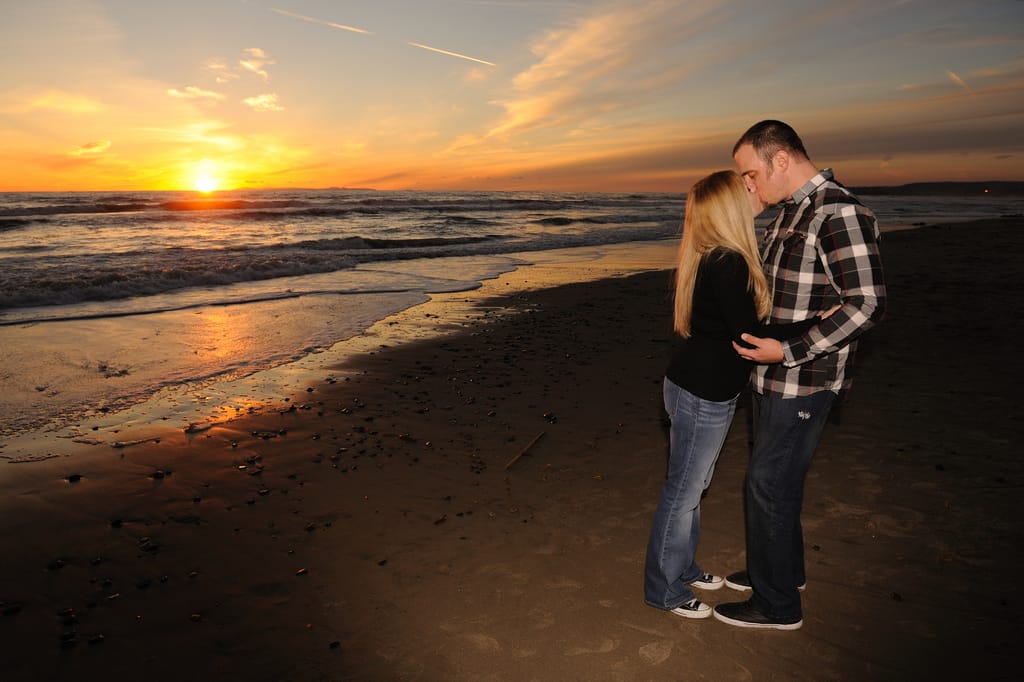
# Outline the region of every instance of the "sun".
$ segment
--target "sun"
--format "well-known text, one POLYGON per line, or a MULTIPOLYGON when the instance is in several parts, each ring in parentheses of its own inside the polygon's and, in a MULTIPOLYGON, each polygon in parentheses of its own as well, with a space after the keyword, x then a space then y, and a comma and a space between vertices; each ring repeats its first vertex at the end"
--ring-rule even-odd
POLYGON ((221 170, 218 163, 210 159, 203 159, 192 167, 192 186, 196 191, 206 194, 214 192, 221 188, 221 170))
POLYGON ((203 193, 211 193, 215 191, 219 188, 219 183, 216 178, 209 176, 201 176, 195 180, 194 187, 196 191, 203 193))

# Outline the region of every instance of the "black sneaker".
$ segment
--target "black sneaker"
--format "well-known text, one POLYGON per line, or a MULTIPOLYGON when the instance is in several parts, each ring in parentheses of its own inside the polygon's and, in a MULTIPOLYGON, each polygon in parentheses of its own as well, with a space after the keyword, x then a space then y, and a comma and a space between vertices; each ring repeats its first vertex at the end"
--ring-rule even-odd
POLYGON ((670 610, 673 614, 688 618, 698 619, 709 618, 712 614, 712 610, 710 606, 701 602, 696 599, 692 599, 670 610))
POLYGON ((725 583, 723 577, 707 573, 702 573, 699 577, 690 583, 690 586, 705 590, 717 590, 723 588, 725 583))
POLYGON ((714 617, 718 620, 734 626, 752 628, 787 630, 796 630, 802 626, 802 619, 775 619, 768 617, 752 606, 750 601, 742 602, 718 604, 713 610, 714 617))
MULTIPOLYGON (((746 571, 739 571, 727 576, 724 581, 726 586, 737 591, 749 591, 752 589, 749 577, 746 571)), ((806 587, 806 581, 798 586, 798 591, 804 591, 806 587)))

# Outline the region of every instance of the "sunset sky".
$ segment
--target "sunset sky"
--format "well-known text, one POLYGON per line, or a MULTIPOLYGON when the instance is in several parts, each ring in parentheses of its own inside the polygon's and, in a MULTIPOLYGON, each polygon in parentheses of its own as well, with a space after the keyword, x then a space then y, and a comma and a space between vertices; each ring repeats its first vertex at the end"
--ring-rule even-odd
POLYGON ((365 187, 399 189, 682 191, 707 171, 731 166, 731 146, 746 127, 763 118, 781 118, 797 127, 817 165, 833 167, 846 185, 889 184, 935 180, 1024 180, 1024 0, 833 0, 761 2, 728 0, 155 0, 2 0, 0 50, 0 191, 365 187))

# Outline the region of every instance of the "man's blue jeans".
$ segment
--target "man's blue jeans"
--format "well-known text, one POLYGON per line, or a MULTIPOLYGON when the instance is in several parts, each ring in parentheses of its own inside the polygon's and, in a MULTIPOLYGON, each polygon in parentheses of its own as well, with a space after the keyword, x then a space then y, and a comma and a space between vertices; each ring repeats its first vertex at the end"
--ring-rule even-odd
POLYGON ((700 503, 703 492, 710 485, 715 465, 732 421, 736 405, 736 398, 726 402, 704 400, 679 387, 666 378, 663 384, 664 406, 671 420, 670 449, 667 477, 658 503, 646 553, 644 589, 646 603, 659 609, 672 609, 695 597, 688 584, 701 575, 702 571, 694 560, 700 529, 700 503))
POLYGON ((746 480, 746 535, 747 569, 753 590, 752 605, 770 618, 790 619, 803 617, 798 587, 805 582, 804 549, 800 518, 805 477, 836 394, 830 391, 822 391, 810 395, 787 399, 752 394, 754 442, 746 480))

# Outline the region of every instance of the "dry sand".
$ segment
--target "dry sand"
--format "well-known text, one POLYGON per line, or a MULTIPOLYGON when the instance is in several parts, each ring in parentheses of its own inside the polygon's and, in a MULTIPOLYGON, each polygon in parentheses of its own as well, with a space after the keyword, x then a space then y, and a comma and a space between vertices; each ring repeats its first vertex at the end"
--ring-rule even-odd
MULTIPOLYGON (((643 549, 665 467, 667 437, 659 400, 669 315, 669 272, 661 271, 539 289, 574 277, 555 268, 527 268, 488 283, 479 293, 443 296, 378 324, 355 357, 272 411, 193 433, 169 427, 150 440, 125 447, 93 446, 79 456, 26 464, 0 464, 0 671, 3 680, 817 680, 1014 679, 1022 620, 1020 495, 1022 426, 1016 346, 1022 220, 1008 219, 888 234, 882 246, 891 298, 888 319, 864 339, 853 392, 824 436, 808 478, 804 515, 808 570, 804 627, 796 632, 759 632, 677 617, 642 604, 643 549), (424 338, 393 345, 400 336, 424 338)), ((740 409, 704 505, 700 561, 707 570, 726 573, 743 567, 742 483, 748 451, 748 409, 740 409)), ((739 598, 724 590, 704 594, 711 604, 739 598)))

